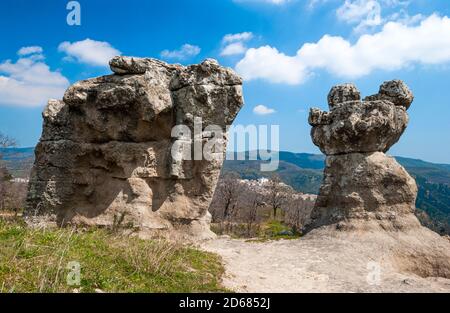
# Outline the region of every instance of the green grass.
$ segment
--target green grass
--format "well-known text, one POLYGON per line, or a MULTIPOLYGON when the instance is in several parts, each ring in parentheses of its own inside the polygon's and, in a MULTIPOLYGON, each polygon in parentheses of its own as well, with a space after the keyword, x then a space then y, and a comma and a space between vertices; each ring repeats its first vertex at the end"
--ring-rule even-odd
POLYGON ((190 247, 161 240, 146 241, 131 237, 125 237, 113 234, 105 230, 96 229, 80 232, 70 229, 34 230, 16 222, 0 221, 0 292, 130 292, 219 292, 226 291, 219 283, 224 270, 219 257, 214 254, 201 251, 190 247), (69 286, 66 278, 71 275, 71 269, 67 267, 70 262, 79 262, 81 269, 80 282, 79 286, 69 286))
POLYGON ((264 242, 272 240, 276 240, 287 239, 285 240, 297 239, 301 237, 300 234, 296 233, 291 227, 278 220, 270 219, 266 221, 254 226, 251 237, 248 234, 247 229, 247 225, 244 223, 233 223, 232 227, 222 226, 218 223, 212 224, 211 226, 211 230, 218 235, 227 235, 234 239, 238 239, 247 238, 246 242, 264 242))
POLYGON ((294 233, 291 227, 288 226, 284 224, 280 221, 271 219, 273 220, 271 220, 267 221, 262 227, 260 238, 263 241, 269 240, 292 239, 297 239, 300 237, 299 235, 294 233), (288 232, 292 234, 285 234, 285 232, 288 232))

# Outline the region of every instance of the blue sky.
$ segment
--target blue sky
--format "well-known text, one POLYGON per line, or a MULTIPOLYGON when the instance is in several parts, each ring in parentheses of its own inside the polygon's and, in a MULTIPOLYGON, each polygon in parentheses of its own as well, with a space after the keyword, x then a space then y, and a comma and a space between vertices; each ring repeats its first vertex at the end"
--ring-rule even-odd
POLYGON ((66 21, 68 12, 66 0, 1 0, 0 5, 0 131, 16 138, 21 146, 34 146, 38 140, 41 130, 41 113, 47 98, 59 98, 68 85, 78 80, 111 73, 106 65, 108 58, 115 54, 152 57, 185 64, 197 63, 208 57, 216 58, 224 65, 235 68, 245 78, 244 93, 246 103, 235 123, 242 124, 280 124, 280 149, 297 152, 319 152, 311 142, 307 114, 310 106, 326 109, 326 95, 333 84, 355 82, 364 95, 375 94, 383 81, 397 78, 405 80, 417 97, 409 111, 411 119, 408 129, 398 144, 391 149, 390 154, 419 158, 433 162, 450 163, 450 101, 447 95, 450 85, 450 7, 447 0, 225 0, 105 1, 81 0, 81 26, 69 26, 66 21))

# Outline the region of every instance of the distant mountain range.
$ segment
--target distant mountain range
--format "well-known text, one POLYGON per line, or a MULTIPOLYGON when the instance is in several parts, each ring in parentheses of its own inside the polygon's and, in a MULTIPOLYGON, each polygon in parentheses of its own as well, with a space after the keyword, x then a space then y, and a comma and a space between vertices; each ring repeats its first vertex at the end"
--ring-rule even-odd
MULTIPOLYGON (((424 224, 438 232, 450 234, 450 164, 436 164, 415 159, 400 157, 395 157, 400 164, 404 166, 415 179, 419 187, 419 191, 417 200, 418 216, 424 224)), ((277 173, 284 182, 300 192, 317 194, 321 184, 325 158, 323 155, 302 153, 294 153, 282 151, 279 155, 279 165, 277 173)), ((34 148, 10 148, 6 149, 0 148, 0 154, 12 174, 16 177, 27 177, 34 160, 34 148)), ((236 154, 234 160, 225 161, 223 173, 230 172, 238 173, 244 179, 256 179, 264 177, 270 177, 273 173, 260 171, 261 160, 252 161, 248 160, 239 161, 236 154)), ((245 157, 250 153, 246 152, 245 157)))
MULTIPOLYGON (((415 159, 400 157, 395 157, 400 164, 404 166, 411 175, 415 178, 419 188, 417 203, 417 215, 423 224, 442 234, 450 234, 450 165, 446 164, 435 164, 415 159)), ((322 180, 322 174, 324 167, 325 156, 314 154, 283 152, 279 152, 279 168, 276 172, 285 183, 290 185, 295 189, 300 192, 317 194, 319 190, 322 180)), ((234 160, 225 161, 223 172, 235 172, 245 179, 257 179, 263 177, 270 177, 273 173, 260 171, 260 164, 265 161, 258 160, 254 161, 238 161, 235 153, 234 160)), ((245 152, 245 156, 248 156, 249 152, 245 152)))
POLYGON ((34 161, 34 148, 0 148, 0 156, 3 162, 5 162, 7 167, 13 176, 17 178, 25 178, 29 176, 29 171, 30 171, 34 161))

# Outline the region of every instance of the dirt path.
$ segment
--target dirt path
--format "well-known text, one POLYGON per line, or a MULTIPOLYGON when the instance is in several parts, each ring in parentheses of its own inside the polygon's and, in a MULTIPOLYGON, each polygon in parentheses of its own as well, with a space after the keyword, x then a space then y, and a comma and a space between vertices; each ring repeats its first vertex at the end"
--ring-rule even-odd
POLYGON ((239 292, 432 292, 450 292, 450 280, 441 278, 422 278, 413 274, 401 274, 392 269, 388 257, 379 252, 381 247, 375 243, 368 243, 360 244, 358 240, 352 243, 345 239, 331 238, 313 238, 306 239, 254 242, 225 238, 221 238, 202 244, 204 249, 218 254, 222 256, 226 268, 226 272, 223 282, 226 287, 239 292))

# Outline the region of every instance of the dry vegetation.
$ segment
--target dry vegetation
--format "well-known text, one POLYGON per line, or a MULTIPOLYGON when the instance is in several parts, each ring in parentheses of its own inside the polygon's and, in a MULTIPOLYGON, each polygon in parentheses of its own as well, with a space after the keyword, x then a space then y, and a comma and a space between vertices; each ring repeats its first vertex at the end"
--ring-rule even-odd
MULTIPOLYGON (((0 153, 0 212, 6 212, 10 213, 13 212, 16 216, 24 206, 27 188, 27 183, 16 182, 12 181, 12 175, 11 175, 2 161, 2 156, 0 153)), ((6 148, 15 146, 16 142, 12 139, 0 133, 0 148, 6 148)))
POLYGON ((276 175, 265 181, 242 181, 237 174, 227 173, 221 179, 218 184, 215 195, 210 207, 210 211, 213 217, 213 229, 216 233, 249 238, 255 237, 272 238, 282 237, 287 238, 291 237, 295 238, 301 235, 303 228, 308 221, 310 213, 314 204, 314 198, 295 192, 290 186, 284 185, 276 175))
POLYGON ((70 229, 32 229, 16 221, 0 221, 0 292, 194 292, 225 291, 220 284, 223 268, 218 256, 189 247, 161 240, 146 241, 131 237, 126 237, 103 230, 96 229, 80 232, 70 229), (80 282, 73 285, 67 281, 73 276, 73 261, 80 265, 80 282))

